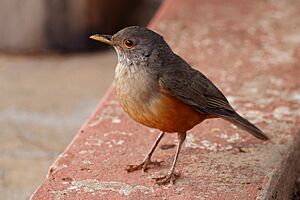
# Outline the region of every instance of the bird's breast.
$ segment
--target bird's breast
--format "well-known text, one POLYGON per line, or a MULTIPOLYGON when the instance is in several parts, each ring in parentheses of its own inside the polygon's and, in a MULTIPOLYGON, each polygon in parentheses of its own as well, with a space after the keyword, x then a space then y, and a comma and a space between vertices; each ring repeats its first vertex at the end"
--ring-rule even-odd
POLYGON ((182 102, 169 94, 161 91, 158 82, 154 76, 140 69, 126 69, 126 67, 119 64, 116 68, 115 77, 117 96, 124 111, 128 113, 131 118, 140 123, 149 127, 156 128, 166 132, 174 132, 187 131, 197 124, 204 120, 206 116, 202 116, 190 106, 182 102))
POLYGON ((124 99, 129 99, 135 102, 135 103, 142 102, 146 103, 151 100, 151 98, 155 97, 155 94, 159 92, 159 88, 157 84, 156 77, 150 73, 141 66, 135 66, 133 65, 127 66, 120 64, 118 64, 115 71, 115 81, 117 93, 118 97, 124 99))

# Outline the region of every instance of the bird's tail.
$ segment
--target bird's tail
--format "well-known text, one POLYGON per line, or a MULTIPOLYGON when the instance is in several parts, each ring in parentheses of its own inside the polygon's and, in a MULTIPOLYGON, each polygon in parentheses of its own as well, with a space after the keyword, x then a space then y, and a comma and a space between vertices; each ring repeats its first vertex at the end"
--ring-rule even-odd
POLYGON ((223 119, 224 119, 232 123, 242 129, 250 133, 257 138, 263 140, 267 140, 269 139, 261 130, 251 123, 246 119, 240 116, 240 115, 236 113, 228 117, 224 117, 223 115, 223 119))

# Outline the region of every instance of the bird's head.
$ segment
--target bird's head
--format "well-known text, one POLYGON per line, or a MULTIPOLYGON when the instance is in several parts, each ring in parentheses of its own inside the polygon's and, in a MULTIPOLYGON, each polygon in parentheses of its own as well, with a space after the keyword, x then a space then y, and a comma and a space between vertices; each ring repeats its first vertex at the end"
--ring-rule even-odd
POLYGON ((151 30, 144 27, 135 26, 131 26, 123 29, 113 35, 102 35, 98 34, 90 36, 90 38, 99 41, 113 46, 117 52, 119 62, 127 62, 142 61, 150 57, 154 49, 157 52, 161 50, 165 51, 170 49, 169 47, 161 35, 151 30))

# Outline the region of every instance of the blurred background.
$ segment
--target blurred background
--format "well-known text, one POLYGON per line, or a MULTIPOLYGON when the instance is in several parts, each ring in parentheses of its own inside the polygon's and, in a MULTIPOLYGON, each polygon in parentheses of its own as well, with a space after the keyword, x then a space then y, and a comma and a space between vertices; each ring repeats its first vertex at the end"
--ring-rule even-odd
POLYGON ((112 82, 114 69, 117 62, 115 52, 111 49, 94 41, 89 40, 89 36, 95 33, 101 33, 112 34, 124 27, 131 25, 137 25, 146 26, 160 4, 161 0, 39 0, 0 0, 0 132, 0 189, 1 199, 28 199, 32 193, 45 178, 48 168, 57 156, 64 150, 81 126, 92 112, 112 82))

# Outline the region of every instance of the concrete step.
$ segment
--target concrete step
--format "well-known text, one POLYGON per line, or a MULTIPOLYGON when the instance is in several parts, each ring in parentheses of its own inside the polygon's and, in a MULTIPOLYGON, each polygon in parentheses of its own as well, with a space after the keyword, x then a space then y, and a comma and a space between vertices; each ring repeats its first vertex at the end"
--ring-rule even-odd
POLYGON ((216 83, 229 99, 232 104, 241 114, 260 127, 272 140, 265 142, 260 141, 243 131, 220 119, 207 120, 190 131, 182 149, 177 168, 182 173, 175 185, 156 186, 151 178, 167 172, 175 151, 172 144, 176 143, 174 135, 168 134, 162 141, 162 146, 154 153, 154 159, 165 160, 162 166, 151 169, 146 173, 139 172, 127 173, 124 169, 126 165, 140 162, 146 154, 159 132, 136 123, 122 111, 116 99, 113 86, 67 148, 50 168, 47 178, 32 196, 34 200, 43 199, 191 199, 290 199, 295 181, 300 169, 300 140, 299 133, 300 111, 299 68, 300 54, 300 21, 297 10, 300 6, 300 1, 249 1, 231 0, 227 1, 209 0, 165 0, 150 24, 149 27, 162 34, 174 50, 196 68, 200 70, 216 83))

